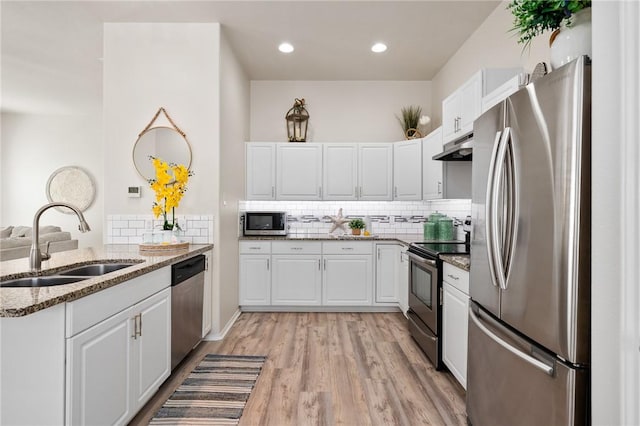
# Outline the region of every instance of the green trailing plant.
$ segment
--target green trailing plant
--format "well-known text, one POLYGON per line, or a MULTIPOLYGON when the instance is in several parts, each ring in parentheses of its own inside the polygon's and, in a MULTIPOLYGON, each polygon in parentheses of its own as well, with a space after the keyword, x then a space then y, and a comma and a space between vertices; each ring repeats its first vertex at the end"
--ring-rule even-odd
POLYGON ((591 0, 513 0, 507 7, 514 16, 514 27, 510 30, 518 33, 518 44, 523 44, 525 49, 529 48, 533 38, 548 30, 554 30, 559 29, 563 21, 570 25, 572 15, 580 10, 591 7, 591 0))
POLYGON ((359 218, 355 218, 349 221, 349 228, 352 229, 361 229, 365 228, 365 224, 363 220, 359 218))
POLYGON ((417 129, 419 124, 420 116, 421 118, 422 108, 419 106, 410 106, 401 108, 401 116, 397 118, 401 125, 405 133, 410 129, 417 129))

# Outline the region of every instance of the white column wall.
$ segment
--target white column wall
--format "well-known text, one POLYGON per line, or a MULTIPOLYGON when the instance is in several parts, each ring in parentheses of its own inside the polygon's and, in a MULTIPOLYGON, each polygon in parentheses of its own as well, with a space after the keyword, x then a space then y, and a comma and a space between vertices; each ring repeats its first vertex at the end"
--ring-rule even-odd
MULTIPOLYGON (((150 212, 155 196, 145 180, 138 175, 132 161, 132 150, 139 133, 145 128, 160 107, 164 107, 175 123, 186 135, 192 150, 192 169, 195 174, 189 181, 188 189, 176 213, 181 214, 214 214, 218 205, 220 124, 219 119, 219 43, 220 25, 216 23, 105 23, 104 28, 104 86, 103 104, 104 124, 105 214, 146 214, 150 212), (128 198, 127 186, 143 186, 141 198, 128 198)), ((166 125, 166 119, 155 124, 166 125)))

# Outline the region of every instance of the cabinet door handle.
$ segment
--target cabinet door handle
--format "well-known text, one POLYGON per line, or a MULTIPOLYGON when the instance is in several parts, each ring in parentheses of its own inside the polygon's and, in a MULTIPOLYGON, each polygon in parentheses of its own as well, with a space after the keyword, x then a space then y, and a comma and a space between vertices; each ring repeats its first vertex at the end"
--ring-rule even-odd
POLYGON ((322 260, 318 259, 318 270, 321 271, 321 261, 322 260))
POLYGON ((133 328, 131 337, 135 340, 136 338, 137 340, 137 316, 134 317, 130 319, 133 321, 133 328))
POLYGON ((394 189, 394 198, 397 198, 398 194, 397 196, 397 186, 395 186, 394 189))
POLYGON ((319 197, 322 198, 322 187, 320 187, 318 188, 319 192, 319 197))
POLYGON ((359 198, 362 198, 362 186, 360 186, 359 189, 359 198))
POLYGON ((274 198, 275 198, 275 188, 276 187, 272 186, 271 191, 271 197, 274 198))
POLYGON ((325 272, 326 270, 326 262, 327 262, 325 258, 324 260, 324 265, 323 265, 325 272))
POLYGON ((142 335, 142 313, 140 313, 139 315, 138 313, 139 321, 139 329, 138 336, 141 337, 142 335))
POLYGON ((442 193, 442 182, 440 181, 438 181, 437 186, 437 193, 440 194, 442 193))
POLYGON ((266 259, 267 263, 266 264, 266 269, 269 270, 270 268, 270 260, 268 259, 266 259))
POLYGON ((380 260, 380 248, 378 248, 377 251, 377 259, 380 260))
POLYGON ((358 188, 357 185, 354 189, 355 197, 358 198, 358 188))

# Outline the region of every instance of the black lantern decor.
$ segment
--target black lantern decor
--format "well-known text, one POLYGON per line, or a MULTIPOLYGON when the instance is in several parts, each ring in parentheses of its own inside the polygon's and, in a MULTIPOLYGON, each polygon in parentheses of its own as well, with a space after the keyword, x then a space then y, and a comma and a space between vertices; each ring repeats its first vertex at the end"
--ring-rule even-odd
POLYGON ((296 98, 293 107, 286 113, 287 131, 289 142, 306 142, 307 129, 309 114, 304 107, 305 103, 305 100, 296 98))

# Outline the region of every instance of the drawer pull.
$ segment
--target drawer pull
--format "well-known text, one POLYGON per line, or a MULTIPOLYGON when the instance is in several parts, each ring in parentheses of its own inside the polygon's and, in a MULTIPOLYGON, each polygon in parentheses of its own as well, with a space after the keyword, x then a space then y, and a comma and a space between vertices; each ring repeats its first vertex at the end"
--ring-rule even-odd
POLYGON ((457 277, 451 274, 447 274, 447 276, 455 280, 459 280, 459 277, 457 277))
POLYGON ((352 247, 343 247, 340 249, 345 250, 354 250, 354 248, 352 247))
POLYGON ((252 246, 248 248, 251 250, 260 250, 260 247, 256 246, 252 246))
POLYGON ((292 247, 291 250, 295 250, 297 251, 302 250, 302 247, 292 247))

